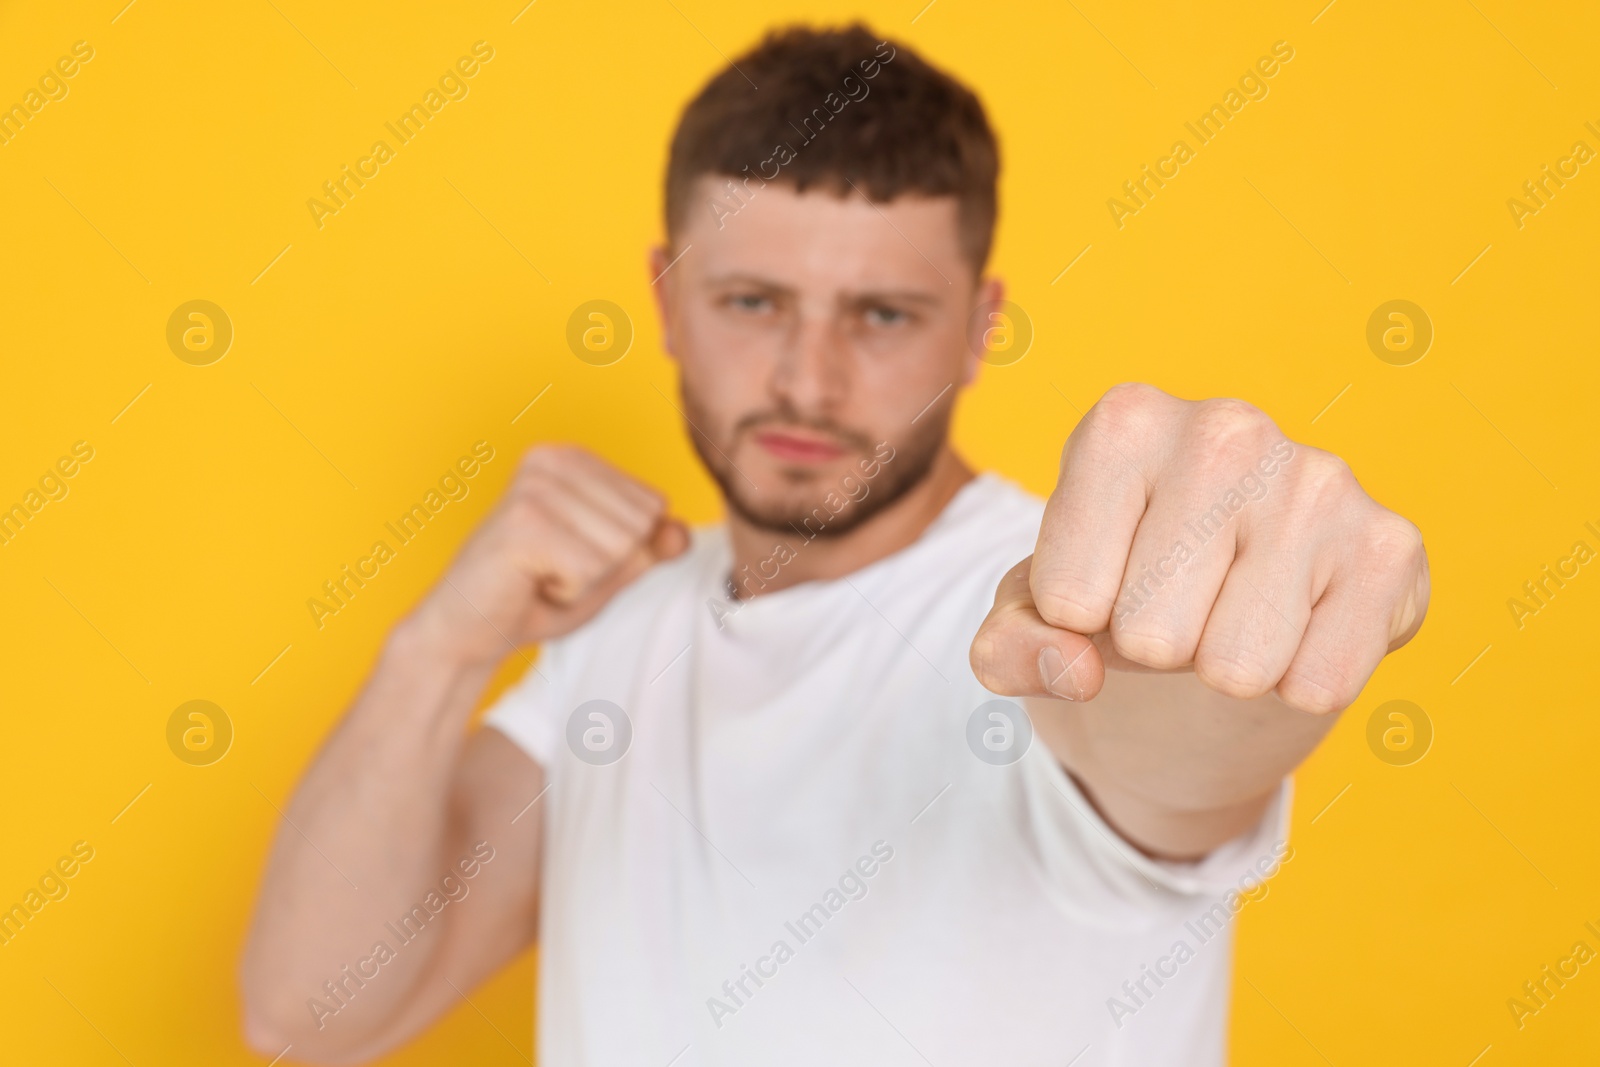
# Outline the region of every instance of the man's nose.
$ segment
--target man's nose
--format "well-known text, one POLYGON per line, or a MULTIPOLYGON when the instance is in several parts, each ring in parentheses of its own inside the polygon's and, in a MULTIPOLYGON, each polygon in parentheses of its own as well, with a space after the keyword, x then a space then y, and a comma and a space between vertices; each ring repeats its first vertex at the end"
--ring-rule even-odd
POLYGON ((830 412, 839 405, 847 392, 850 373, 850 356, 846 342, 837 323, 831 316, 801 314, 787 337, 771 383, 775 397, 801 413, 830 412))

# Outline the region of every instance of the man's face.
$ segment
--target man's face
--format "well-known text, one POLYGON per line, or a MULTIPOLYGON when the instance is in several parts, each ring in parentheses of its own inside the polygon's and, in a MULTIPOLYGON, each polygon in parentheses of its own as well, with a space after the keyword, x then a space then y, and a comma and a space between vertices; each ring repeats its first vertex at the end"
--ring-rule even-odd
POLYGON ((874 205, 854 191, 847 197, 775 183, 752 189, 743 208, 718 220, 707 205, 711 199, 732 206, 722 178, 704 177, 674 249, 652 253, 652 277, 666 270, 656 285, 667 350, 679 365, 684 406, 694 444, 734 512, 758 527, 789 532, 829 496, 860 498, 829 523, 826 534, 838 535, 893 501, 923 478, 944 443, 955 396, 975 373, 977 360, 968 344, 968 321, 977 304, 1002 296, 998 280, 978 284, 974 268, 960 250, 956 199, 907 196, 874 205), (895 450, 861 495, 863 465, 885 441, 895 450))

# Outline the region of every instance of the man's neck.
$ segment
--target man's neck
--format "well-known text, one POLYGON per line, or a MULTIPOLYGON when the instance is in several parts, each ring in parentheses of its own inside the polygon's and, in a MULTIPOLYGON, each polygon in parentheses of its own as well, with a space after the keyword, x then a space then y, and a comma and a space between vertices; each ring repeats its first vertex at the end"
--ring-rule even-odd
POLYGON ((974 477, 974 472, 945 444, 924 477, 897 500, 841 536, 810 536, 803 526, 785 534, 754 526, 733 512, 729 514, 727 523, 733 558, 731 578, 738 599, 773 592, 808 581, 833 579, 852 573, 915 542, 962 487, 974 477))

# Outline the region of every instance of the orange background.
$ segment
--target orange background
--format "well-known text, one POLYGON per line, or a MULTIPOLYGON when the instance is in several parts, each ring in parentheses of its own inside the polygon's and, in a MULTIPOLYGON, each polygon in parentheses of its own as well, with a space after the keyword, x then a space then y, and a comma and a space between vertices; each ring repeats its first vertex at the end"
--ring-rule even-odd
MULTIPOLYGON (((1384 666, 1299 777, 1294 860, 1242 917, 1231 1036, 1238 1064, 1558 1064, 1600 1057, 1600 978, 1587 967, 1519 1031, 1505 1003, 1600 920, 1594 801, 1597 565, 1591 562, 1519 630, 1506 602, 1600 523, 1594 416, 1600 167, 1590 162, 1520 227, 1506 202, 1581 139, 1600 150, 1600 22, 1591 5, 1466 2, 1187 5, 902 3, 753 5, 709 0, 334 6, 279 0, 227 5, 113 1, 0 7, 0 105, 18 100, 80 39, 95 54, 1 151, 0 507, 19 500, 80 439, 95 454, 0 552, 6 740, 0 758, 0 907, 20 898, 79 839, 96 855, 0 954, 6 1057, 17 1062, 245 1065, 233 973, 276 811, 360 683, 387 629, 435 579, 532 442, 576 440, 666 490, 689 519, 712 520, 718 505, 682 434, 648 296, 644 249, 659 236, 659 179, 675 112, 704 79, 774 22, 862 15, 975 85, 1001 133, 1006 162, 995 264, 1037 330, 1026 358, 985 372, 959 409, 956 438, 970 459, 1047 493, 1061 441, 1109 384, 1145 379, 1184 396, 1241 395, 1269 411, 1291 437, 1343 454, 1376 498, 1419 522, 1431 546, 1435 600, 1421 637, 1384 666), (498 450, 470 489, 319 630, 304 604, 480 438, 498 450), (320 230, 305 205, 479 39, 496 50, 469 86, 320 230), (1106 204, 1281 39, 1295 57, 1120 230, 1106 204), (637 334, 627 358, 602 369, 578 361, 563 342, 570 311, 599 297, 629 309, 637 334), (1387 766, 1367 747, 1367 717, 1389 699, 1413 700, 1434 725, 1432 749, 1412 766, 1387 766), (168 716, 194 698, 223 707, 236 735, 220 763, 187 766, 166 746, 168 716), (165 340, 173 309, 196 298, 220 305, 235 329, 230 351, 207 367, 180 362, 165 340), (1436 336, 1421 362, 1393 367, 1367 347, 1367 318, 1392 298, 1424 308, 1436 336)), ((390 1063, 517 1063, 532 1053, 531 953, 390 1063)))

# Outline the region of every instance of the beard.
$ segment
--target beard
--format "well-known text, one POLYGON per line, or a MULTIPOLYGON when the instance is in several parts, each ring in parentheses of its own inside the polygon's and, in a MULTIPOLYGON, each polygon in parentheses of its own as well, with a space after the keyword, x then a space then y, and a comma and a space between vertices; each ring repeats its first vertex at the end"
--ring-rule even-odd
POLYGON ((925 479, 946 440, 955 393, 939 407, 928 411, 898 439, 877 441, 869 434, 825 418, 805 418, 786 406, 742 417, 725 435, 717 432, 718 424, 685 378, 680 386, 691 443, 732 511, 752 527, 779 534, 800 533, 808 539, 842 537, 890 506, 925 479), (878 474, 869 478, 858 464, 840 473, 784 467, 775 474, 781 484, 757 487, 735 465, 730 455, 743 437, 768 424, 799 426, 830 436, 842 443, 847 453, 879 462, 878 474), (830 518, 819 531, 801 527, 820 507, 830 518), (850 500, 836 515, 823 503, 830 494, 850 500), (851 497, 847 482, 868 486, 863 496, 851 497), (880 443, 893 448, 887 461, 880 454, 880 443))

